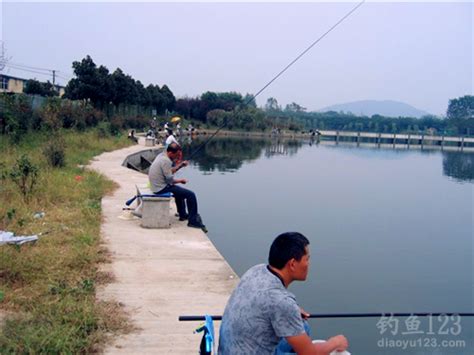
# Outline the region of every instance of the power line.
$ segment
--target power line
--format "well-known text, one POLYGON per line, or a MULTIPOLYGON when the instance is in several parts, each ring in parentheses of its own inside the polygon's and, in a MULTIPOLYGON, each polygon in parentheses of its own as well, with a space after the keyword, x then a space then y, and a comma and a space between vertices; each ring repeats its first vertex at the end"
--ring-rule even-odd
POLYGON ((18 63, 10 62, 10 61, 6 63, 6 65, 16 69, 28 71, 40 74, 47 75, 53 75, 53 72, 57 72, 56 73, 56 76, 60 77, 57 73, 62 73, 64 77, 62 78, 65 80, 71 80, 69 79, 73 77, 72 76, 62 71, 57 70, 38 67, 26 65, 18 63), (43 71, 48 72, 47 74, 42 72, 43 71), (67 76, 68 78, 65 77, 67 76))
POLYGON ((52 75, 51 73, 47 73, 34 70, 27 69, 20 67, 18 67, 9 63, 7 63, 4 65, 12 69, 24 71, 38 74, 47 76, 51 76, 52 75))
POLYGON ((46 71, 50 71, 48 72, 54 71, 51 69, 43 68, 31 66, 18 63, 10 62, 9 63, 11 64, 19 67, 23 67, 27 69, 37 70, 46 71))
POLYGON ((56 77, 61 79, 69 81, 70 80, 72 79, 70 78, 68 78, 58 74, 56 74, 56 77))
MULTIPOLYGON (((53 82, 55 81, 52 73, 47 73, 34 70, 27 69, 15 66, 16 65, 12 65, 9 63, 4 64, 10 69, 23 71, 27 72, 41 75, 49 77, 53 76, 53 82)), ((67 78, 66 77, 60 76, 56 74, 55 77, 59 78, 66 81, 67 81, 71 80, 67 78)), ((52 83, 55 85, 57 85, 57 83, 52 83)))

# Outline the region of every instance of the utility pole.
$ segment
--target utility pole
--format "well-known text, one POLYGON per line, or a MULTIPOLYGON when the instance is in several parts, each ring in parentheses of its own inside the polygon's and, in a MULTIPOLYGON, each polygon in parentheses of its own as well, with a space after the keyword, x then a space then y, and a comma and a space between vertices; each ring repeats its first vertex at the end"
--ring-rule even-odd
POLYGON ((56 74, 56 70, 52 70, 53 78, 53 86, 55 86, 55 80, 56 74))

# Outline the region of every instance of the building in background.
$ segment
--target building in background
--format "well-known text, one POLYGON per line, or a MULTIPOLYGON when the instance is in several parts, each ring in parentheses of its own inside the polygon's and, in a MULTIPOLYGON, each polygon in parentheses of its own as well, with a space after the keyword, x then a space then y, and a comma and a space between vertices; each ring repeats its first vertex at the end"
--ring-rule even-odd
MULTIPOLYGON (((29 79, 25 79, 11 76, 3 74, 0 74, 0 93, 4 92, 19 93, 23 93, 26 87, 26 85, 29 79)), ((60 97, 64 95, 65 91, 65 87, 57 85, 54 85, 59 94, 60 97)))

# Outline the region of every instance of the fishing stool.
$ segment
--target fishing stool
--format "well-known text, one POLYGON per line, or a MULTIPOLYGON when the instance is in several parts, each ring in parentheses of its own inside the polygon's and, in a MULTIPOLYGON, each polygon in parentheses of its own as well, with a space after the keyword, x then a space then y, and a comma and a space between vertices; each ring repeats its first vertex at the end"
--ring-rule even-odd
POLYGON ((150 137, 146 137, 145 140, 145 146, 155 146, 155 140, 157 139, 150 137))
POLYGON ((171 226, 170 209, 171 193, 166 193, 157 195, 147 188, 143 187, 137 188, 137 198, 140 204, 142 204, 141 209, 141 226, 144 228, 170 228, 171 226))

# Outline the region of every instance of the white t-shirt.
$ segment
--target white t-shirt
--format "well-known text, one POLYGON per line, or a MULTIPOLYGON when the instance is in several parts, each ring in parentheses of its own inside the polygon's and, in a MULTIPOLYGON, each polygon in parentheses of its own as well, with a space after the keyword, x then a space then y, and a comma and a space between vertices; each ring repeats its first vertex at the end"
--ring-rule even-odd
POLYGON ((174 143, 179 144, 175 137, 173 136, 175 135, 171 135, 166 139, 165 143, 165 147, 167 147, 172 143, 174 143))

